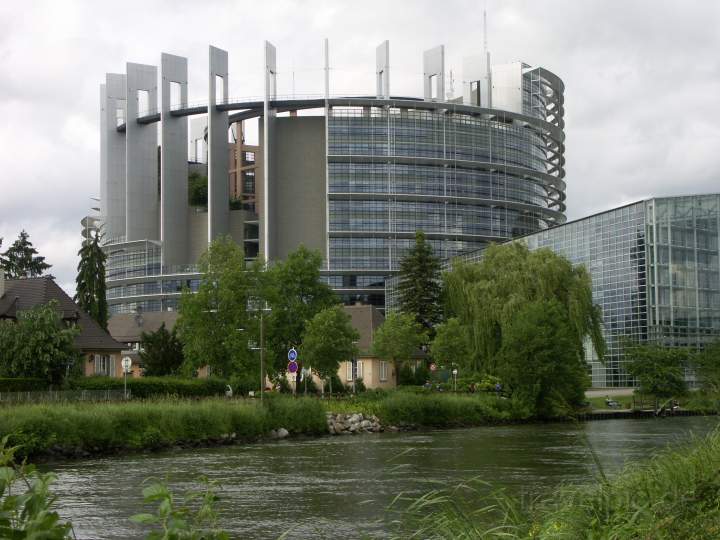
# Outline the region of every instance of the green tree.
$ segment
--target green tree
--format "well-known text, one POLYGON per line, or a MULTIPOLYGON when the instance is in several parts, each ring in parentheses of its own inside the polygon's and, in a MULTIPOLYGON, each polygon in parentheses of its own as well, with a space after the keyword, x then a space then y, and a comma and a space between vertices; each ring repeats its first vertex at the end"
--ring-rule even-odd
POLYGON ((195 171, 189 174, 188 179, 188 202, 190 206, 207 206, 208 202, 208 181, 207 176, 203 176, 199 172, 195 171))
POLYGON ((359 338, 359 333, 352 326, 350 317, 341 306, 337 305, 323 310, 318 313, 307 323, 303 336, 302 346, 300 352, 305 364, 312 367, 313 371, 324 380, 332 380, 332 375, 337 373, 341 361, 349 361, 359 353, 355 343, 359 338))
POLYGON ((60 382, 71 367, 79 365, 78 352, 74 346, 74 337, 80 333, 78 327, 65 325, 61 318, 56 300, 19 313, 16 322, 11 320, 0 320, 0 376, 11 377, 30 377, 45 378, 50 383, 55 384, 60 382))
POLYGON ((97 231, 92 239, 85 241, 78 253, 80 260, 77 267, 78 273, 76 277, 76 293, 74 299, 80 307, 94 319, 103 329, 107 330, 108 314, 108 308, 106 296, 105 263, 107 258, 100 245, 100 236, 97 231))
POLYGON ((29 240, 29 234, 23 229, 18 238, 0 257, 0 265, 4 270, 6 278, 12 279, 28 277, 36 277, 42 275, 45 270, 49 269, 51 265, 47 264, 44 257, 38 255, 37 251, 29 240))
POLYGON ((457 318, 451 317, 436 327, 436 334, 430 345, 431 357, 438 362, 447 362, 452 363, 467 369, 471 369, 470 354, 470 343, 467 328, 461 324, 457 318))
POLYGON ((526 405, 540 417, 552 417, 570 411, 584 400, 584 392, 590 383, 587 374, 581 346, 579 347, 573 329, 563 305, 555 299, 534 301, 521 307, 504 330, 498 373, 506 391, 526 405))
POLYGON ((416 321, 413 315, 405 313, 394 312, 389 314, 383 323, 376 332, 373 338, 372 352, 378 357, 392 362, 396 376, 396 382, 399 382, 399 374, 401 365, 409 361, 422 345, 427 342, 427 335, 421 324, 416 321))
POLYGON ((144 332, 141 335, 141 346, 140 357, 142 361, 144 369, 144 375, 149 376, 156 376, 177 375, 184 361, 183 349, 182 344, 178 338, 176 327, 171 331, 167 330, 163 322, 161 326, 157 331, 148 333, 144 332))
POLYGON ((418 230, 415 234, 415 244, 401 261, 400 266, 398 290, 400 311, 413 315, 417 321, 432 335, 434 326, 440 322, 442 315, 441 290, 440 260, 433 252, 432 246, 426 241, 425 234, 418 230))
POLYGON ((720 341, 707 345, 705 349, 694 354, 691 358, 691 363, 693 368, 700 383, 704 389, 714 394, 720 394, 720 341))
POLYGON ((207 365, 214 374, 225 377, 252 370, 257 362, 255 355, 248 347, 248 340, 257 340, 259 329, 258 320, 259 312, 248 308, 257 305, 261 266, 259 261, 246 268, 243 251, 230 237, 222 237, 213 241, 198 263, 202 276, 197 294, 184 289, 181 297, 177 325, 177 333, 182 343, 185 359, 184 370, 191 372, 207 365))
POLYGON ((685 380, 685 367, 689 360, 689 353, 688 349, 665 347, 658 345, 643 345, 626 342, 624 348, 627 361, 627 370, 629 374, 636 378, 639 387, 639 391, 643 394, 653 395, 657 398, 664 399, 675 397, 681 397, 687 394, 687 384, 685 380))
POLYGON ((603 358, 605 350, 600 309, 592 302, 592 284, 587 270, 582 266, 575 267, 566 259, 548 249, 541 249, 531 252, 523 243, 516 242, 505 245, 491 245, 485 250, 481 261, 477 263, 457 262, 451 271, 444 274, 447 308, 467 329, 471 347, 471 363, 473 371, 482 371, 492 374, 496 373, 498 354, 503 345, 504 333, 522 308, 532 302, 556 300, 562 308, 575 340, 573 351, 582 351, 584 338, 589 337, 599 358, 603 358))
MULTIPOLYGON (((301 245, 297 250, 289 254, 286 260, 278 262, 269 268, 264 277, 264 290, 270 312, 266 319, 266 336, 267 364, 270 370, 278 374, 284 372, 287 362, 287 350, 291 347, 300 347, 307 322, 324 309, 334 306, 339 300, 327 284, 320 280, 320 270, 322 258, 318 251, 312 251, 301 245)), ((299 357, 300 364, 304 361, 303 357, 299 357)))

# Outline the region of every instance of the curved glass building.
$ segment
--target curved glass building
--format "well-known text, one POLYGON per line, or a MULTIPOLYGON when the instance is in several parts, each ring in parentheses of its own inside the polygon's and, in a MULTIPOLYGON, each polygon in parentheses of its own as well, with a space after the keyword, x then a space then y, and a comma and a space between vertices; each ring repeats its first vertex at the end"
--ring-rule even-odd
POLYGON ((521 63, 491 65, 488 54, 467 58, 463 66, 463 95, 456 97, 445 92, 445 50, 442 45, 423 53, 423 97, 393 96, 390 92, 389 42, 376 48, 376 93, 369 96, 331 96, 326 44, 325 95, 297 97, 276 95, 276 49, 265 42, 265 94, 262 100, 228 98, 226 51, 210 47, 208 102, 190 106, 187 101, 187 60, 163 53, 159 78, 156 67, 128 63, 126 74, 109 74, 101 88, 101 214, 108 255, 108 299, 112 312, 174 310, 182 287, 197 288, 198 278, 194 264, 211 239, 228 234, 244 247, 247 258, 283 259, 301 243, 324 254, 323 275, 345 302, 384 305, 384 280, 395 273, 417 230, 422 230, 442 259, 477 250, 488 244, 541 231, 565 222, 563 82, 548 70, 521 63), (194 202, 189 174, 207 178, 207 200, 194 202), (246 145, 244 122, 258 121, 258 144, 246 145))

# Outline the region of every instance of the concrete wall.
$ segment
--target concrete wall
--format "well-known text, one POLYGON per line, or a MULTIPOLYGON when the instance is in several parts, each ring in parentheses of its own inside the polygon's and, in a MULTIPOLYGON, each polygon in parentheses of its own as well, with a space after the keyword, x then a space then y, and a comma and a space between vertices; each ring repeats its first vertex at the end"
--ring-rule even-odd
POLYGON ((126 235, 126 134, 117 131, 117 118, 119 109, 123 119, 127 119, 127 95, 126 76, 122 74, 107 73, 104 88, 101 92, 101 169, 100 173, 101 215, 105 223, 104 232, 106 240, 115 239, 126 235))
POLYGON ((325 117, 279 117, 274 119, 274 134, 271 154, 272 164, 272 173, 270 177, 271 205, 270 215, 276 218, 271 224, 271 259, 283 259, 302 243, 308 248, 320 250, 324 255, 326 247, 326 209, 325 178, 326 170, 325 149, 325 117))
POLYGON ((162 247, 162 265, 182 265, 194 262, 188 259, 187 247, 188 221, 188 117, 172 117, 171 112, 172 106, 187 106, 187 83, 188 71, 186 58, 163 53, 161 57, 161 130, 162 135, 161 158, 161 213, 160 220, 162 247), (171 85, 178 82, 180 89, 180 103, 171 104, 171 85))
POLYGON ((188 257, 194 264, 198 261, 200 256, 205 252, 208 246, 208 211, 200 211, 195 207, 190 207, 188 211, 188 257))
POLYGON ((519 113, 523 113, 522 94, 522 62, 516 62, 510 64, 498 65, 492 66, 492 107, 499 109, 519 113))
POLYGON ((208 243, 217 237, 228 233, 229 219, 229 195, 228 178, 229 172, 228 149, 228 113, 216 110, 216 87, 219 83, 218 78, 223 80, 222 86, 221 101, 227 101, 228 95, 228 56, 226 51, 210 46, 209 51, 209 88, 208 111, 208 211, 209 215, 208 228, 208 243))
POLYGON ((148 105, 150 110, 157 108, 157 67, 148 65, 127 63, 127 90, 126 153, 126 230, 127 240, 159 240, 158 153, 158 128, 156 124, 140 124, 136 121, 139 115, 148 113, 139 110, 138 91, 147 91, 149 95, 148 105))

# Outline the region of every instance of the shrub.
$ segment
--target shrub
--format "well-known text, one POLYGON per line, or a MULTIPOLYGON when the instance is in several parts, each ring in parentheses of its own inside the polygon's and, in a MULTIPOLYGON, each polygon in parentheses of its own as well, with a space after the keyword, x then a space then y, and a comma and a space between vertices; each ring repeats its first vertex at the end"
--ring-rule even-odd
MULTIPOLYGON (((402 386, 411 385, 416 385, 415 376, 412 369, 408 363, 403 363, 400 368, 398 374, 398 385, 402 386)), ((424 379, 421 384, 425 382, 424 379)))
POLYGON ((47 380, 39 378, 0 378, 0 392, 16 392, 39 391, 47 391, 49 386, 47 380))
MULTIPOLYGON (((207 379, 195 378, 165 377, 140 377, 140 378, 127 378, 127 387, 132 396, 136 398, 146 398, 162 396, 193 397, 203 397, 224 395, 227 384, 226 380, 212 377, 207 379)), ((123 378, 103 377, 83 377, 72 380, 70 384, 71 389, 86 390, 122 390, 124 386, 123 378)))

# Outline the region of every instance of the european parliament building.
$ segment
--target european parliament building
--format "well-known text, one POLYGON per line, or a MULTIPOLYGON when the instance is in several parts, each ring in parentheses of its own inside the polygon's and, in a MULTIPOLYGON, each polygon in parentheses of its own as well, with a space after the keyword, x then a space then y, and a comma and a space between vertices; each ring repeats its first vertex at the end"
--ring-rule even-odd
POLYGON ((390 93, 390 49, 387 40, 376 48, 374 91, 359 95, 332 95, 330 89, 328 46, 325 41, 324 94, 312 96, 277 95, 277 50, 269 42, 264 45, 264 95, 258 98, 233 98, 228 87, 229 53, 210 46, 206 65, 208 98, 197 104, 188 101, 188 59, 162 53, 159 66, 127 63, 125 73, 108 73, 100 89, 101 133, 100 214, 83 219, 86 236, 101 228, 107 255, 107 293, 111 313, 175 310, 182 288, 197 289, 199 278, 196 263, 211 240, 228 235, 243 247, 247 259, 282 260, 301 243, 323 255, 322 275, 346 303, 362 302, 384 307, 384 279, 397 273, 399 261, 413 241, 415 230, 424 230, 436 252, 445 259, 477 250, 488 244, 539 232, 565 223, 565 183, 563 82, 548 70, 518 62, 493 66, 487 53, 464 59, 461 96, 448 91, 444 46, 422 53, 422 83, 416 96, 399 96, 390 93), (246 122, 257 122, 257 143, 248 143, 246 122))
MULTIPOLYGON (((697 349, 720 338, 720 194, 652 198, 570 222, 560 226, 527 235, 516 240, 524 243, 531 249, 548 248, 568 258, 572 263, 585 265, 592 277, 593 301, 602 308, 603 329, 608 348, 605 358, 599 359, 588 343, 586 353, 593 387, 619 387, 632 386, 633 382, 624 369, 625 360, 621 341, 626 336, 639 342, 697 349)), ((397 278, 388 282, 387 308, 391 310, 397 306, 397 278)), ((459 258, 468 261, 478 261, 482 256, 482 250, 459 258)))

